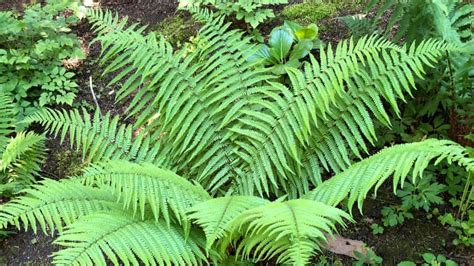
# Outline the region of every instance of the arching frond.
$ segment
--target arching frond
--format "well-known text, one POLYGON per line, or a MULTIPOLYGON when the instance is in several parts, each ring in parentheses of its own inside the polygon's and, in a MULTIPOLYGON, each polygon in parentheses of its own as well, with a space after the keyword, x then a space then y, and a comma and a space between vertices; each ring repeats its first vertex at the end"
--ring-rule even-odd
POLYGON ((246 60, 257 47, 249 43, 250 37, 245 37, 242 31, 228 30, 229 24, 224 22, 222 17, 214 18, 203 26, 191 48, 174 53, 171 47, 163 38, 152 33, 145 36, 133 30, 123 29, 122 25, 112 18, 112 13, 100 12, 89 15, 99 34, 98 39, 105 50, 102 60, 107 63, 106 73, 116 71, 118 76, 111 82, 116 82, 124 77, 128 76, 118 94, 117 101, 129 96, 140 88, 130 104, 129 115, 137 115, 137 126, 152 120, 147 128, 153 128, 163 133, 162 143, 167 157, 175 165, 170 169, 177 169, 178 173, 196 176, 202 185, 214 192, 229 184, 233 178, 238 175, 238 170, 233 167, 234 156, 232 142, 229 138, 228 125, 236 123, 241 108, 249 103, 249 95, 266 89, 261 83, 272 78, 265 70, 246 60))
POLYGON ((54 263, 58 265, 107 265, 106 257, 115 265, 141 265, 201 265, 206 258, 201 249, 201 243, 205 243, 196 235, 192 235, 185 239, 181 229, 174 226, 168 226, 164 223, 151 220, 143 220, 135 218, 129 213, 114 211, 116 212, 100 212, 83 217, 67 228, 54 243, 67 247, 54 254, 54 263))
POLYGON ((404 182, 409 175, 415 180, 422 176, 422 172, 432 160, 436 159, 435 164, 445 159, 450 163, 455 162, 464 167, 469 171, 474 171, 474 158, 469 158, 465 148, 451 141, 430 139, 421 142, 397 145, 384 149, 378 153, 353 165, 341 173, 325 181, 304 197, 333 206, 337 205, 347 197, 349 210, 357 200, 359 209, 362 210, 362 204, 368 193, 371 189, 375 187, 375 191, 381 186, 383 182, 393 175, 393 186, 394 194, 399 184, 402 186, 404 182))
POLYGON ((8 190, 13 189, 15 192, 22 189, 24 186, 33 182, 36 176, 38 176, 41 169, 41 165, 46 157, 46 152, 44 142, 46 137, 30 132, 20 132, 15 137, 10 139, 3 152, 0 162, 0 194, 1 194, 2 190, 8 190), (4 182, 7 184, 2 184, 4 182))
POLYGON ((269 203, 267 200, 261 198, 250 196, 230 196, 226 197, 223 197, 211 199, 195 205, 189 210, 189 218, 195 220, 195 222, 202 227, 206 235, 206 250, 209 250, 215 241, 222 238, 228 234, 232 228, 232 223, 234 219, 248 209, 257 207, 269 203))
POLYGON ((60 142, 63 142, 68 135, 71 147, 75 147, 82 150, 83 157, 87 158, 88 162, 96 162, 121 159, 139 162, 150 162, 159 165, 163 163, 164 159, 159 156, 160 145, 156 134, 150 135, 141 132, 134 136, 134 130, 131 125, 121 124, 118 116, 112 117, 108 113, 103 117, 100 116, 100 112, 97 110, 92 118, 84 108, 81 114, 77 108, 69 111, 63 110, 56 110, 45 108, 24 119, 24 123, 38 123, 45 127, 48 132, 56 136, 60 135, 60 142))
POLYGON ((376 138, 373 117, 388 126, 390 121, 383 105, 385 99, 396 112, 398 99, 404 100, 407 95, 411 95, 411 90, 415 85, 415 77, 423 78, 424 65, 431 66, 443 51, 457 49, 453 46, 439 41, 430 40, 408 47, 399 47, 375 36, 360 39, 357 43, 344 41, 339 44, 334 53, 331 47, 321 51, 319 62, 313 59, 310 64, 306 64, 304 71, 288 69, 292 87, 290 88, 278 83, 272 83, 273 91, 266 91, 261 94, 255 104, 241 110, 240 124, 231 129, 237 136, 239 149, 240 163, 247 174, 238 188, 241 193, 252 194, 254 190, 260 193, 276 193, 280 190, 290 193, 293 197, 308 191, 310 183, 317 185, 321 180, 320 175, 324 170, 339 173, 351 164, 352 154, 361 157, 361 151, 367 151, 366 141, 373 143, 376 138))
POLYGON ((187 209, 199 202, 210 199, 209 195, 201 186, 193 184, 183 178, 168 170, 162 169, 151 164, 136 164, 125 161, 110 161, 108 163, 86 169, 85 173, 82 178, 87 185, 97 185, 108 188, 116 194, 118 199, 123 202, 125 209, 132 208, 133 212, 140 211, 142 219, 145 215, 146 207, 151 209, 157 222, 161 214, 167 223, 170 224, 170 216, 168 212, 173 212, 176 217, 181 223, 186 217, 186 213, 187 209))
POLYGON ((5 204, 0 206, 0 228, 5 228, 10 224, 16 225, 19 228, 23 227, 26 231, 30 226, 36 234, 38 224, 44 233, 48 233, 48 229, 52 235, 55 229, 61 232, 64 225, 68 225, 74 222, 81 216, 93 213, 100 210, 121 209, 120 205, 116 203, 116 198, 107 190, 88 187, 82 185, 76 181, 70 180, 65 180, 60 182, 46 179, 39 184, 23 191, 27 195, 16 198, 5 204))
POLYGON ((41 169, 41 164, 44 160, 46 155, 44 142, 46 138, 42 135, 38 135, 31 132, 20 132, 15 135, 16 117, 16 112, 11 97, 4 93, 0 87, 0 196, 4 193, 13 193, 17 192, 33 182, 36 176, 38 176, 41 169))
POLYGON ((320 245, 326 241, 325 233, 331 235, 335 228, 335 224, 345 225, 343 219, 350 220, 350 216, 346 213, 336 208, 317 202, 301 199, 282 202, 275 202, 247 210, 235 219, 234 224, 235 232, 239 232, 231 237, 235 239, 243 235, 243 239, 239 244, 237 248, 237 254, 241 254, 242 258, 247 258, 251 257, 260 260, 277 257, 277 263, 299 265, 307 265, 311 256, 318 250, 320 245))

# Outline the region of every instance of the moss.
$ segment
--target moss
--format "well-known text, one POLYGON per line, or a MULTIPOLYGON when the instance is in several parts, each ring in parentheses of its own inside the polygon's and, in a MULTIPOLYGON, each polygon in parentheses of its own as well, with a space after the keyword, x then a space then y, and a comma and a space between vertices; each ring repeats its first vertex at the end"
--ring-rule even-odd
POLYGON ((197 31, 197 26, 195 21, 190 17, 180 13, 178 13, 173 16, 166 18, 162 21, 155 27, 155 31, 161 34, 173 45, 178 47, 188 41, 192 36, 196 35, 197 31))
POLYGON ((53 169, 57 176, 61 178, 68 176, 73 176, 80 175, 85 166, 80 152, 71 150, 62 150, 57 152, 53 155, 53 159, 55 164, 55 169, 53 169))
POLYGON ((332 3, 302 3, 298 4, 286 6, 282 12, 283 17, 288 20, 296 22, 303 25, 307 25, 312 23, 316 23, 320 20, 331 16, 335 14, 337 10, 337 6, 332 3))

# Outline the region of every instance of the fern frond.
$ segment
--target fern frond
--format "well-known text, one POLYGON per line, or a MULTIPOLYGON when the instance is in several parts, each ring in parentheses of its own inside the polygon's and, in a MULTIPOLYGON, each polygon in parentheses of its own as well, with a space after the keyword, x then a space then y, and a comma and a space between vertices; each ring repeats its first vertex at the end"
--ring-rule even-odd
POLYGON ((186 10, 192 14, 194 20, 195 20, 201 23, 209 23, 213 21, 218 15, 216 14, 211 10, 207 8, 204 8, 196 6, 188 6, 190 7, 181 8, 185 10, 186 10))
POLYGON ((407 177, 411 174, 413 181, 422 176, 423 171, 432 160, 436 159, 435 164, 438 164, 441 160, 446 160, 450 163, 455 162, 464 167, 469 171, 474 171, 474 159, 468 157, 467 151, 461 146, 451 141, 430 139, 421 142, 397 145, 382 150, 378 153, 353 165, 341 173, 336 175, 323 183, 303 197, 333 206, 337 205, 346 198, 348 198, 348 206, 350 210, 357 200, 359 210, 362 210, 362 204, 369 191, 374 187, 376 192, 383 182, 393 175, 393 191, 395 193, 399 183, 402 187, 407 177))
POLYGON ((254 258, 258 260, 263 260, 277 256, 277 263, 299 265, 307 265, 312 255, 318 250, 320 245, 326 241, 325 233, 331 235, 335 228, 335 224, 339 224, 345 226, 343 219, 351 220, 350 216, 346 213, 336 208, 321 203, 303 199, 297 199, 284 202, 274 202, 258 207, 247 210, 235 219, 234 224, 234 231, 239 233, 232 235, 233 240, 243 235, 244 238, 237 247, 237 254, 241 254, 243 258, 254 258))
POLYGON ((202 227, 206 235, 206 250, 209 250, 215 241, 222 238, 228 234, 232 228, 232 221, 243 212, 251 208, 254 208, 269 203, 267 200, 261 198, 250 196, 230 196, 226 197, 223 197, 211 199, 195 205, 188 211, 189 213, 188 217, 193 220, 195 220, 195 223, 202 227))
POLYGON ((255 67, 255 63, 246 61, 256 47, 250 44, 250 37, 244 37, 243 32, 235 30, 228 30, 229 24, 224 23, 223 17, 214 18, 202 27, 196 39, 193 51, 183 50, 173 53, 171 46, 160 36, 150 34, 143 36, 127 29, 117 30, 122 24, 116 26, 111 13, 101 13, 106 19, 91 13, 91 19, 99 30, 99 40, 104 48, 103 60, 109 63, 106 72, 117 71, 116 82, 130 73, 118 95, 118 101, 130 95, 141 85, 140 89, 130 104, 129 115, 138 115, 137 126, 152 120, 147 128, 157 128, 165 134, 162 140, 165 154, 174 165, 168 168, 196 177, 203 185, 214 193, 226 185, 239 173, 232 163, 235 159, 233 152, 233 142, 229 140, 228 125, 237 123, 240 108, 250 103, 248 95, 264 89, 261 82, 274 78, 263 69, 255 67))
POLYGON ((389 119, 382 102, 386 99, 397 112, 397 99, 405 99, 415 85, 415 77, 423 78, 424 65, 431 66, 443 51, 458 49, 454 46, 438 41, 430 40, 408 47, 399 47, 382 39, 373 36, 363 38, 356 43, 343 41, 334 50, 329 46, 327 50, 322 50, 319 62, 314 59, 304 67, 304 71, 287 69, 291 82, 291 88, 272 82, 273 90, 264 91, 254 105, 242 110, 241 124, 231 129, 242 141, 237 144, 246 175, 239 188, 240 193, 252 194, 255 189, 259 194, 272 192, 277 193, 281 188, 293 197, 305 193, 311 183, 317 185, 321 181, 320 174, 324 170, 338 172, 350 166, 352 153, 361 158, 360 150, 367 152, 366 140, 373 144, 376 137, 372 116, 389 127, 389 119), (310 161, 311 168, 306 171, 306 161, 310 161), (343 140, 347 138, 347 145, 343 140))
POLYGON ((151 135, 141 132, 135 137, 132 125, 120 124, 118 115, 112 118, 108 112, 103 118, 97 109, 92 118, 84 108, 81 115, 78 109, 68 110, 56 110, 45 108, 24 119, 25 124, 38 123, 47 129, 47 131, 56 137, 60 134, 60 142, 62 143, 68 135, 71 147, 75 147, 82 150, 83 158, 87 158, 87 162, 97 162, 109 160, 116 160, 120 159, 138 162, 150 162, 159 165, 163 163, 164 159, 159 157, 160 146, 156 135, 151 135))
POLYGON ((427 40, 417 45, 413 44, 403 49, 399 52, 382 50, 380 57, 374 57, 367 60, 365 68, 361 68, 353 78, 347 81, 348 93, 340 97, 337 105, 331 108, 333 112, 330 114, 328 123, 321 118, 319 126, 314 127, 317 134, 311 139, 309 152, 304 156, 303 165, 309 160, 319 161, 327 171, 332 170, 338 173, 350 165, 350 155, 354 154, 361 159, 361 150, 367 153, 366 141, 373 145, 377 138, 374 125, 373 117, 386 126, 390 126, 390 120, 383 102, 388 102, 396 114, 400 113, 397 104, 400 100, 405 101, 407 95, 411 97, 412 89, 416 89, 415 78, 423 78, 424 69, 423 64, 432 67, 443 51, 458 49, 454 46, 435 40, 427 40))
POLYGON ((46 179, 39 184, 23 191, 27 195, 16 198, 5 204, 0 206, 0 228, 5 228, 10 224, 15 225, 19 230, 23 225, 24 231, 31 227, 36 234, 38 225, 44 233, 48 233, 48 229, 53 235, 55 229, 62 233, 63 226, 71 224, 84 215, 93 213, 102 210, 121 209, 120 205, 116 203, 116 198, 107 190, 88 187, 82 185, 76 181, 68 180, 59 182, 57 181, 46 179))
POLYGON ((5 148, 9 135, 14 132, 15 118, 16 113, 14 110, 14 106, 10 97, 4 93, 0 89, 0 155, 5 148))
POLYGON ((35 181, 35 177, 39 176, 39 172, 41 171, 41 165, 46 158, 45 139, 44 135, 40 135, 30 132, 19 132, 15 137, 10 139, 3 152, 0 158, 0 182, 5 184, 0 184, 0 193, 7 191, 16 192, 35 181))
POLYGON ((157 222, 161 214, 168 225, 170 222, 170 217, 169 212, 173 212, 179 222, 183 222, 186 218, 186 211, 192 206, 199 202, 210 199, 209 194, 201 187, 192 183, 168 170, 165 170, 150 164, 136 164, 125 161, 110 161, 108 163, 86 169, 85 174, 81 177, 87 185, 97 185, 100 187, 110 188, 120 201, 122 201, 125 209, 132 207, 134 213, 139 210, 143 219, 145 215, 146 207, 151 209, 157 222))
POLYGON ((151 220, 143 220, 135 218, 129 213, 117 211, 113 212, 99 212, 84 217, 67 228, 54 243, 66 248, 54 254, 54 263, 60 265, 107 265, 106 257, 115 265, 141 265, 200 265, 207 259, 201 250, 201 242, 198 236, 192 235, 185 239, 181 229, 174 226, 168 226, 164 223, 151 220))

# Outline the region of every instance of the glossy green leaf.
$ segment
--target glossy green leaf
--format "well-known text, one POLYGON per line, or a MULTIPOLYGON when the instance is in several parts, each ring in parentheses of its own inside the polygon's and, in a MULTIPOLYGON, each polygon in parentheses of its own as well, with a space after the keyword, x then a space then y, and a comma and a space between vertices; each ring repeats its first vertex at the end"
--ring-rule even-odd
POLYGON ((278 28, 272 31, 269 41, 270 49, 271 54, 280 61, 284 60, 288 54, 290 50, 293 43, 293 37, 286 29, 278 28))

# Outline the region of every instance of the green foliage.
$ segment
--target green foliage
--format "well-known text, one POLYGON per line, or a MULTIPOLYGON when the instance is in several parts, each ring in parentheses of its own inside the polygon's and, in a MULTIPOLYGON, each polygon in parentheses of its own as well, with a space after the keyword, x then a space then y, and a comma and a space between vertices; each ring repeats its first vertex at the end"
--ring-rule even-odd
POLYGON ((337 10, 337 5, 333 3, 328 3, 324 1, 326 3, 318 3, 308 2, 297 4, 289 5, 284 8, 281 14, 285 19, 296 22, 303 25, 306 25, 318 23, 322 19, 327 18, 335 14, 337 10))
POLYGON ((422 254, 422 258, 423 258, 425 263, 422 265, 428 265, 435 266, 439 265, 439 266, 443 265, 450 266, 454 266, 458 264, 454 262, 454 261, 446 259, 446 257, 442 255, 437 255, 437 256, 431 253, 426 253, 422 254))
POLYGON ((367 254, 363 254, 355 249, 354 253, 357 258, 357 260, 354 264, 355 266, 372 265, 381 265, 383 261, 383 259, 376 254, 372 249, 368 248, 366 248, 367 252, 367 254))
POLYGON ((349 211, 357 201, 360 210, 369 191, 378 189, 387 179, 392 178, 394 192, 411 180, 416 183, 430 163, 446 160, 470 171, 474 171, 474 159, 468 157, 466 149, 451 141, 430 139, 415 143, 395 145, 368 157, 370 146, 376 143, 375 121, 390 127, 389 108, 400 114, 398 104, 411 96, 416 80, 424 77, 426 66, 433 67, 442 53, 459 50, 457 46, 434 40, 403 46, 372 36, 342 41, 335 47, 329 46, 303 64, 302 70, 287 67, 288 83, 282 83, 266 69, 247 59, 259 49, 240 30, 230 30, 224 18, 204 10, 197 11, 196 19, 204 24, 190 45, 176 51, 163 37, 152 32, 144 36, 145 28, 98 9, 91 12, 90 19, 101 43, 104 74, 116 74, 111 83, 122 83, 117 95, 117 101, 130 100, 128 115, 137 121, 131 125, 120 125, 119 118, 97 112, 92 118, 85 112, 44 110, 28 118, 27 123, 38 122, 63 140, 68 136, 72 145, 81 150, 86 160, 93 163, 82 176, 60 182, 47 180, 26 191, 24 195, 2 206, 0 210, 0 229, 11 224, 46 231, 56 230, 61 234, 56 242, 64 248, 53 256, 57 264, 106 264, 107 260, 115 264, 158 264, 199 265, 208 262, 219 265, 234 256, 236 260, 255 261, 273 259, 282 264, 306 265, 338 226, 352 217, 335 206, 347 199, 349 211), (322 177, 334 174, 324 182, 322 177))
POLYGON ((157 135, 147 135, 142 132, 135 135, 132 125, 119 123, 119 116, 111 117, 109 113, 102 117, 98 109, 92 117, 85 109, 82 109, 82 114, 77 110, 56 110, 45 108, 24 119, 24 123, 29 124, 34 123, 38 123, 48 129, 49 133, 60 137, 61 144, 68 135, 70 147, 82 148, 82 154, 87 162, 95 162, 104 161, 110 159, 124 159, 132 161, 141 162, 148 161, 159 165, 162 160, 158 155, 160 147, 156 142, 157 135))
POLYGON ((413 209, 417 209, 417 210, 421 208, 427 212, 430 210, 431 204, 441 204, 444 202, 439 194, 445 191, 446 186, 438 183, 434 181, 434 176, 430 175, 413 183, 411 182, 406 183, 403 189, 399 189, 397 192, 397 196, 401 197, 402 201, 402 208, 408 210, 413 209))
POLYGON ((98 167, 92 167, 86 171, 82 178, 86 184, 91 185, 105 186, 119 198, 123 201, 125 210, 130 207, 134 213, 140 212, 142 219, 145 217, 146 205, 148 205, 157 221, 161 214, 168 225, 170 222, 170 215, 167 213, 171 211, 181 224, 186 218, 185 212, 197 202, 209 199, 208 193, 199 186, 190 183, 186 180, 170 171, 161 169, 149 164, 138 165, 124 161, 112 161, 98 167))
POLYGON ((340 210, 315 201, 300 199, 283 202, 273 202, 263 206, 250 209, 244 212, 235 219, 235 233, 231 235, 231 239, 238 239, 243 236, 243 239, 237 247, 236 253, 241 255, 244 258, 254 257, 260 260, 272 257, 274 253, 279 253, 276 263, 299 265, 306 265, 314 253, 315 249, 319 249, 320 242, 326 241, 326 237, 323 233, 330 234, 335 228, 335 224, 340 224, 344 225, 343 218, 350 219, 350 216, 340 210))
POLYGON ((243 196, 232 196, 230 197, 224 197, 212 199, 198 204, 192 207, 189 211, 189 218, 195 220, 195 223, 199 225, 203 228, 206 235, 207 242, 205 246, 208 251, 215 241, 229 234, 232 228, 232 221, 243 212, 253 207, 264 205, 269 202, 265 200, 257 197, 243 196))
MULTIPOLYGON (((433 77, 425 82, 420 82, 421 89, 416 97, 424 100, 419 104, 414 103, 413 110, 417 110, 417 114, 410 117, 403 115, 403 120, 415 119, 419 120, 427 116, 440 115, 435 113, 442 108, 444 117, 449 113, 451 117, 459 115, 460 123, 467 126, 472 125, 472 116, 469 111, 473 108, 472 93, 472 67, 474 58, 472 48, 473 35, 471 30, 474 5, 457 0, 427 1, 422 0, 410 1, 382 1, 374 0, 368 5, 367 10, 372 9, 377 2, 384 2, 379 7, 374 18, 360 17, 345 18, 349 23, 354 35, 363 36, 367 32, 371 33, 378 30, 383 14, 390 9, 394 9, 385 29, 379 31, 388 36, 393 33, 394 25, 399 24, 394 38, 397 42, 402 39, 409 43, 418 42, 427 37, 435 37, 457 45, 463 49, 456 52, 448 52, 444 61, 428 75, 433 77), (367 31, 360 30, 365 27, 367 31)), ((441 116, 437 120, 446 123, 446 121, 440 120, 441 116)))
MULTIPOLYGON (((445 256, 441 255, 437 255, 437 256, 431 253, 423 253, 421 255, 423 259, 423 263, 420 265, 427 266, 445 266, 443 265, 450 266, 457 266, 458 264, 452 260, 446 258, 445 256)), ((403 261, 399 263, 398 262, 397 266, 413 266, 417 265, 417 264, 411 261, 403 261)))
POLYGON ((196 26, 196 21, 190 17, 187 16, 181 13, 177 13, 172 16, 166 18, 153 28, 167 39, 166 40, 176 47, 182 47, 185 43, 189 41, 191 37, 197 33, 196 26))
POLYGON ((76 20, 74 16, 67 18, 63 15, 59 15, 64 5, 53 3, 42 7, 38 4, 27 7, 22 16, 9 11, 0 12, 0 84, 4 91, 13 95, 17 112, 20 117, 30 114, 39 107, 52 104, 72 104, 78 85, 72 80, 74 73, 67 71, 62 65, 62 60, 69 58, 82 58, 83 54, 78 41, 74 34, 69 33, 68 24, 76 20))
POLYGON ((421 142, 397 145, 384 149, 375 155, 352 165, 342 173, 336 175, 317 187, 304 197, 308 198, 326 203, 333 206, 338 204, 347 197, 349 198, 348 205, 350 209, 356 201, 360 210, 362 207, 362 203, 371 188, 375 186, 376 191, 389 176, 393 175, 393 182, 394 194, 399 184, 404 187, 406 179, 410 175, 412 182, 416 182, 422 175, 423 171, 428 165, 431 160, 436 159, 435 164, 438 164, 442 159, 453 160, 460 160, 459 163, 470 171, 474 170, 473 166, 474 159, 467 156, 465 149, 453 142, 430 139, 421 142), (371 175, 367 175, 367 171, 370 171, 371 175))
POLYGON ((180 7, 184 9, 199 7, 211 6, 216 9, 218 15, 233 16, 238 20, 242 20, 253 28, 255 29, 264 21, 275 16, 272 9, 265 7, 270 5, 287 4, 289 0, 180 0, 180 7))
POLYGON ((285 22, 284 25, 273 29, 268 40, 268 45, 264 45, 253 55, 249 59, 251 62, 256 61, 266 66, 271 66, 272 73, 279 75, 286 73, 286 68, 290 67, 297 68, 302 64, 299 60, 307 56, 318 42, 318 27, 314 24, 304 27, 292 22, 285 22))
POLYGON ((383 224, 386 227, 393 227, 398 225, 402 225, 407 219, 412 219, 414 218, 412 213, 408 210, 403 208, 399 206, 393 205, 395 206, 384 206, 381 211, 383 224))
POLYGON ((383 227, 379 225, 374 223, 374 224, 371 225, 372 233, 375 235, 379 234, 383 234, 384 230, 384 227, 383 227))
POLYGON ((409 42, 422 40, 430 35, 434 32, 445 40, 451 42, 459 43, 466 39, 470 39, 472 34, 469 28, 472 23, 472 13, 474 6, 470 4, 466 4, 459 0, 452 0, 430 1, 419 0, 409 1, 372 0, 368 4, 365 11, 369 11, 375 7, 377 12, 373 18, 353 16, 344 21, 349 21, 349 25, 354 34, 364 35, 368 32, 356 32, 353 27, 360 23, 371 26, 367 29, 378 29, 383 22, 383 16, 387 11, 392 10, 390 17, 384 28, 380 29, 380 33, 387 35, 391 35, 395 25, 398 25, 394 38, 399 41, 403 37, 409 42))
POLYGON ((34 182, 35 177, 39 176, 41 165, 46 156, 44 140, 45 142, 45 137, 31 132, 16 132, 15 128, 16 124, 15 118, 16 114, 12 99, 0 90, 0 178, 0 196, 5 197, 19 191, 28 185, 34 182))
POLYGON ((85 216, 68 228, 54 243, 69 248, 63 249, 56 253, 54 257, 54 263, 60 265, 107 265, 104 254, 114 265, 129 264, 138 265, 142 263, 146 265, 154 264, 169 265, 200 265, 205 258, 197 237, 185 237, 179 227, 169 226, 162 222, 155 222, 148 220, 141 220, 128 213, 121 211, 114 212, 100 212, 85 216), (96 229, 91 231, 91 227, 96 229))
POLYGON ((367 37, 357 41, 343 41, 335 48, 329 47, 320 53, 320 62, 310 55, 311 63, 306 63, 303 71, 289 68, 290 86, 273 82, 273 76, 268 74, 268 70, 257 66, 247 59, 257 48, 237 30, 226 31, 228 24, 210 15, 210 21, 200 30, 194 50, 182 50, 172 53, 172 48, 162 38, 151 33, 144 37, 134 30, 137 26, 124 28, 126 21, 120 21, 109 14, 98 11, 91 16, 104 48, 103 60, 108 62, 105 73, 114 71, 117 76, 112 82, 129 75, 118 92, 118 101, 133 96, 127 114, 136 116, 135 129, 145 125, 147 131, 163 133, 160 143, 171 169, 196 180, 213 193, 230 189, 246 194, 290 194, 292 198, 309 191, 310 186, 319 184, 324 171, 340 172, 350 164, 350 153, 361 158, 361 151, 368 151, 366 141, 372 143, 376 137, 373 116, 388 125, 388 116, 381 102, 385 99, 398 111, 396 99, 410 93, 416 76, 422 77, 422 62, 431 63, 442 51, 456 48, 436 41, 428 41, 408 47, 401 47, 376 37, 367 37), (342 143, 341 138, 347 139, 347 146, 342 143), (133 93, 142 84, 139 94, 133 93), (330 117, 334 123, 327 122, 330 117))
MULTIPOLYGON (((342 211, 324 204, 307 200, 297 200, 270 203, 265 200, 252 197, 237 197, 232 203, 242 202, 248 206, 243 208, 226 203, 227 198, 209 199, 209 195, 198 186, 165 170, 149 165, 134 165, 121 161, 112 161, 99 169, 92 167, 84 176, 78 179, 60 181, 46 180, 30 189, 25 190, 26 195, 12 201, 2 207, 0 214, 0 225, 4 227, 9 224, 14 224, 20 227, 20 221, 25 229, 29 227, 36 231, 37 225, 45 232, 56 229, 62 234, 55 242, 65 248, 54 255, 55 263, 78 264, 92 263, 101 265, 105 263, 105 256, 116 264, 140 261, 144 263, 155 261, 161 263, 172 262, 181 265, 199 265, 206 259, 202 251, 205 243, 197 228, 186 233, 174 218, 188 219, 181 212, 193 206, 193 216, 204 228, 206 233, 220 238, 229 232, 227 244, 242 234, 247 235, 247 240, 239 244, 238 248, 247 258, 256 243, 260 242, 265 243, 278 235, 282 239, 272 244, 274 250, 285 247, 289 249, 279 256, 280 261, 308 260, 312 252, 325 237, 322 232, 330 233, 335 229, 333 223, 343 223, 342 218, 349 219, 348 215, 342 211), (209 216, 209 211, 219 207, 222 202, 225 207, 219 213, 223 216, 213 215, 209 216), (281 225, 274 227, 274 213, 280 213, 281 225), (165 217, 172 217, 170 224, 158 217, 159 212, 165 217), (142 215, 134 215, 135 210, 139 210, 142 215), (144 195, 140 192, 146 191, 150 194, 144 195), (258 203, 261 207, 256 206, 252 202, 258 203)), ((274 255, 263 250, 261 255, 274 255)), ((213 242, 208 242, 208 248, 213 242)))
POLYGON ((457 219, 450 213, 445 214, 437 218, 440 220, 441 224, 449 226, 449 230, 455 232, 458 238, 453 240, 453 244, 458 245, 463 244, 461 245, 470 246, 474 245, 474 210, 468 210, 467 219, 463 220, 464 219, 457 219))

